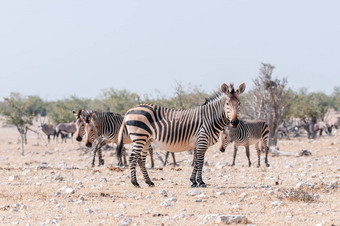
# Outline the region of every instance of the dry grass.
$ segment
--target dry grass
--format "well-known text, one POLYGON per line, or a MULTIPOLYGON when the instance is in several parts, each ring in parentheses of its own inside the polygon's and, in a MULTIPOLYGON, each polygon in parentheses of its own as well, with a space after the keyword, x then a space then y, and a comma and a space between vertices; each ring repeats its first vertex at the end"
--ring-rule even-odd
MULTIPOLYGON (((81 148, 83 144, 71 143, 63 144, 52 142, 48 146, 34 134, 29 134, 25 157, 20 156, 17 131, 10 127, 0 127, 0 225, 16 224, 25 225, 29 223, 34 225, 58 223, 62 225, 116 225, 125 221, 133 225, 194 225, 201 224, 204 217, 211 214, 234 215, 245 215, 249 221, 256 225, 313 225, 321 223, 340 225, 340 193, 338 188, 340 168, 339 160, 340 148, 339 138, 326 136, 311 142, 304 138, 279 141, 280 150, 293 153, 305 150, 311 151, 311 156, 294 157, 290 156, 269 157, 270 168, 266 168, 262 160, 260 169, 253 165, 249 169, 244 151, 240 148, 236 161, 236 167, 225 165, 232 161, 232 146, 228 147, 225 153, 219 153, 217 144, 207 151, 203 176, 208 188, 191 189, 189 179, 192 169, 191 164, 192 156, 189 152, 177 153, 176 158, 180 162, 178 167, 168 166, 164 167, 155 157, 155 170, 148 169, 149 174, 156 186, 150 189, 144 182, 141 172, 137 170, 138 180, 142 188, 138 189, 131 186, 129 169, 121 169, 116 166, 117 162, 113 150, 104 151, 105 166, 91 168, 92 155, 81 148), (193 190, 200 194, 190 195, 193 190), (288 190, 290 195, 282 192, 288 190)), ((256 151, 251 147, 251 160, 256 166, 256 151)), ((165 151, 158 151, 163 155, 165 151)))

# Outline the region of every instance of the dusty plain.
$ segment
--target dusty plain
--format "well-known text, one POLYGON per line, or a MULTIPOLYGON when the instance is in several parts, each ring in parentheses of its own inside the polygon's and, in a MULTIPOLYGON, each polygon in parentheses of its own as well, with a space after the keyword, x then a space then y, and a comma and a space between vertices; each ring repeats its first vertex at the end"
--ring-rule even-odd
MULTIPOLYGON (((114 149, 104 151, 105 166, 91 168, 92 153, 84 151, 84 143, 69 140, 65 143, 56 143, 53 139, 49 145, 46 138, 29 131, 24 157, 20 155, 19 134, 15 127, 7 126, 2 122, 0 126, 0 225, 51 225, 55 224, 64 225, 194 225, 205 224, 209 225, 220 224, 215 216, 228 215, 244 215, 247 220, 241 223, 257 225, 340 225, 340 191, 339 187, 340 171, 340 136, 323 136, 314 140, 309 140, 305 137, 293 138, 280 140, 278 145, 281 151, 295 154, 304 149, 311 152, 312 156, 285 156, 273 157, 269 154, 270 168, 265 167, 263 158, 260 168, 256 168, 256 150, 251 146, 251 158, 254 165, 248 168, 244 149, 240 147, 235 166, 231 168, 233 146, 228 147, 225 153, 219 153, 219 143, 209 148, 206 154, 206 163, 203 169, 203 176, 208 188, 191 188, 189 178, 192 171, 191 163, 193 155, 188 152, 175 154, 179 165, 175 167, 171 165, 163 167, 161 161, 154 155, 156 168, 151 170, 148 163, 148 172, 156 187, 148 187, 144 182, 139 168, 137 174, 141 188, 134 188, 130 182, 130 169, 118 169, 114 149), (308 195, 301 199, 289 198, 284 192, 291 189, 300 189, 308 195)), ((156 149, 163 157, 165 152, 156 149)), ((173 163, 170 156, 169 162, 173 163)), ((37 124, 34 129, 38 130, 37 124)))

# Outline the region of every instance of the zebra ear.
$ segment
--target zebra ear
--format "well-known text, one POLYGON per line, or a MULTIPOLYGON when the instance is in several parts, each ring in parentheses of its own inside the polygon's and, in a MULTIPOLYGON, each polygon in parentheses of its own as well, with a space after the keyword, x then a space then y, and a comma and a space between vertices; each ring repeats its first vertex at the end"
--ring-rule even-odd
POLYGON ((227 93, 228 89, 228 84, 227 86, 224 82, 221 86, 221 88, 222 92, 227 93))
POLYGON ((239 87, 236 92, 237 92, 237 96, 238 95, 244 92, 246 87, 245 83, 242 83, 239 87))
POLYGON ((93 113, 92 116, 92 120, 95 121, 96 119, 96 113, 93 113))
POLYGON ((78 114, 74 111, 73 112, 74 116, 77 118, 78 118, 78 114))

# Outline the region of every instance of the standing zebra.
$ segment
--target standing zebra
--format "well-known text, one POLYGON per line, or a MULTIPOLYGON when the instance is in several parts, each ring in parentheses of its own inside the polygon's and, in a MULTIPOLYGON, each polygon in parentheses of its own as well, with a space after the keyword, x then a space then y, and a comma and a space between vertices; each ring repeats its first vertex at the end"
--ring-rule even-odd
MULTIPOLYGON (((71 123, 59 123, 56 127, 56 133, 57 141, 58 141, 59 134, 61 134, 62 140, 62 141, 64 140, 66 144, 66 139, 69 133, 71 133, 71 140, 73 137, 73 135, 76 131, 76 126, 74 122, 69 122, 71 123)), ((73 143, 73 140, 72 141, 73 143)))
POLYGON ((51 124, 49 124, 41 123, 41 127, 42 131, 46 134, 48 139, 48 143, 50 143, 50 137, 52 134, 54 139, 55 139, 56 133, 56 129, 55 125, 51 124))
MULTIPOLYGON (((102 113, 95 113, 89 114, 86 118, 86 124, 85 128, 86 138, 86 146, 91 148, 94 141, 98 139, 98 142, 95 148, 93 157, 92 166, 94 166, 96 152, 98 151, 99 165, 103 165, 104 163, 102 156, 101 148, 105 145, 109 143, 117 143, 118 139, 118 135, 120 127, 121 127, 124 116, 120 114, 109 112, 104 112, 102 113)), ((128 144, 133 143, 128 135, 126 129, 123 134, 123 143, 128 144)), ((154 168, 153 151, 150 145, 149 150, 151 161, 151 167, 154 168)), ((127 165, 126 156, 126 152, 124 148, 124 165, 127 165)), ((119 161, 118 165, 122 165, 122 160, 121 155, 118 159, 119 161)))
POLYGON ((248 160, 249 168, 251 165, 249 149, 249 146, 255 144, 255 148, 257 151, 258 159, 258 163, 257 167, 260 167, 260 154, 259 142, 265 150, 265 163, 267 167, 269 167, 268 160, 267 155, 268 157, 268 144, 269 128, 266 122, 261 120, 252 121, 244 120, 240 120, 238 128, 231 128, 227 125, 221 134, 221 138, 222 142, 221 141, 220 151, 223 152, 229 143, 234 142, 234 148, 233 161, 232 166, 236 165, 235 164, 235 160, 238 148, 238 146, 244 146, 246 150, 246 155, 248 160))
POLYGON ((117 155, 120 156, 123 142, 123 133, 126 127, 129 135, 133 143, 133 146, 129 161, 131 173, 131 181, 134 186, 139 187, 136 176, 136 164, 138 163, 142 171, 146 183, 150 186, 155 186, 149 177, 145 166, 146 150, 152 142, 161 149, 173 152, 180 152, 192 149, 196 150, 195 155, 196 159, 195 164, 190 180, 192 183, 191 187, 197 187, 199 182, 199 187, 207 187, 202 178, 202 170, 205 153, 208 147, 214 144, 218 141, 220 133, 226 124, 230 122, 235 127, 239 124, 238 115, 240 103, 238 96, 245 91, 245 84, 243 83, 236 92, 232 84, 230 92, 226 84, 222 84, 221 89, 214 95, 206 100, 205 104, 186 110, 169 109, 164 107, 150 104, 141 104, 129 110, 124 117, 124 121, 120 130, 117 147, 117 155))

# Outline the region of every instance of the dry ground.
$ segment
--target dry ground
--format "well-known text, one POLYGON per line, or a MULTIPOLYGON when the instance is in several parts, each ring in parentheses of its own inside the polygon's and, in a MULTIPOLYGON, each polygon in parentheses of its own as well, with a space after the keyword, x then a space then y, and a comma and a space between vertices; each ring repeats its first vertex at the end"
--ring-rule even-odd
MULTIPOLYGON (((280 150, 293 153, 297 153, 303 149, 311 151, 312 156, 295 157, 289 156, 269 157, 270 168, 266 168, 262 161, 261 168, 247 167, 247 161, 243 148, 239 149, 235 167, 228 166, 232 159, 232 146, 228 147, 225 153, 219 153, 217 144, 207 151, 203 175, 208 187, 194 189, 190 187, 191 161, 193 156, 187 152, 177 154, 178 167, 167 166, 162 169, 160 162, 155 155, 156 169, 148 171, 156 186, 151 188, 146 185, 138 169, 138 178, 142 188, 134 188, 130 182, 129 169, 121 171, 114 167, 117 162, 113 150, 104 152, 105 166, 90 168, 92 156, 80 149, 81 145, 75 141, 62 144, 53 141, 48 145, 34 133, 28 133, 28 143, 25 147, 25 156, 21 156, 18 142, 18 133, 14 127, 0 127, 0 224, 39 225, 55 224, 66 225, 115 225, 119 224, 142 225, 181 225, 214 224, 206 216, 211 214, 234 215, 245 215, 249 224, 260 225, 303 225, 330 224, 340 225, 340 191, 338 187, 340 175, 340 165, 339 161, 340 145, 339 137, 324 137, 311 141, 304 138, 297 138, 279 141, 280 150), (301 199, 284 197, 284 190, 300 187, 309 194, 301 199)), ((256 155, 253 146, 251 152, 252 163, 256 163, 256 155)))

